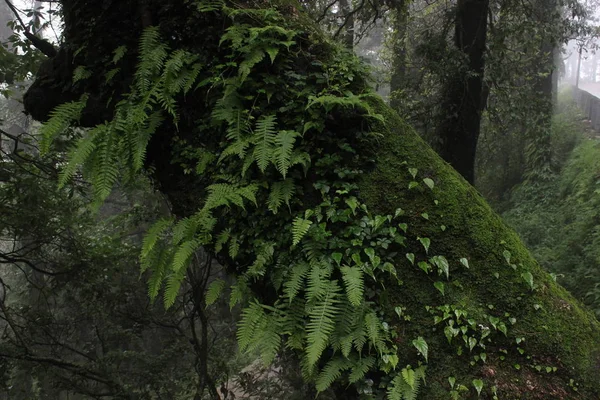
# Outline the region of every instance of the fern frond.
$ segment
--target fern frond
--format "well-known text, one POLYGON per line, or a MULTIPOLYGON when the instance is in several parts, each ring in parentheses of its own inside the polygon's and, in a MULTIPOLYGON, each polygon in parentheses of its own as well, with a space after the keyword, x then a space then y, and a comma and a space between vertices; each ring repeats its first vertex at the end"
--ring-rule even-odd
POLYGON ((342 278, 345 284, 346 292, 348 299, 353 306, 358 306, 362 303, 363 299, 364 285, 364 279, 363 272, 360 267, 356 267, 342 266, 340 269, 342 273, 342 278))
POLYGON ((274 156, 276 168, 283 176, 285 179, 287 172, 291 165, 291 157, 296 137, 301 135, 295 131, 284 130, 279 132, 275 138, 274 156))
POLYGON ((94 159, 92 182, 94 190, 94 196, 97 202, 101 202, 109 196, 112 191, 113 187, 118 180, 119 176, 119 164, 116 156, 117 154, 115 139, 113 132, 106 130, 104 135, 97 138, 94 159))
POLYGON ((223 183, 210 185, 207 189, 209 194, 208 195, 204 207, 205 210, 210 210, 222 206, 228 206, 232 203, 244 208, 242 196, 238 192, 238 188, 232 185, 223 183))
POLYGON ((188 263, 194 252, 200 248, 200 244, 197 240, 193 239, 184 242, 179 245, 174 255, 172 264, 171 268, 174 272, 178 272, 181 270, 185 270, 184 268, 188 263))
POLYGON ((381 351, 384 346, 384 342, 383 337, 381 331, 381 323, 374 311, 369 311, 365 316, 364 321, 368 339, 370 343, 377 351, 381 351))
POLYGON ((85 67, 80 65, 74 69, 72 80, 74 84, 75 83, 81 80, 84 80, 88 78, 92 75, 91 71, 87 70, 85 67))
POLYGON ((273 147, 275 140, 276 117, 273 115, 267 115, 269 116, 264 116, 259 119, 256 124, 256 128, 253 135, 253 141, 255 144, 254 155, 258 166, 262 173, 265 171, 271 161, 273 154, 273 147))
POLYGON ((205 302, 207 307, 213 304, 220 296, 222 292, 225 287, 225 282, 221 279, 217 279, 210 284, 206 292, 205 297, 205 302))
POLYGON ((369 370, 371 370, 375 364, 376 358, 370 356, 361 358, 354 362, 351 368, 351 372, 348 378, 350 384, 356 383, 361 380, 369 370))
POLYGON ((292 267, 289 279, 284 283, 284 296, 288 299, 289 303, 291 303, 304 285, 304 281, 309 271, 309 264, 302 262, 297 264, 292 267))
POLYGON ((230 309, 233 309, 237 304, 241 304, 242 302, 249 293, 249 289, 245 278, 238 277, 235 285, 231 287, 230 299, 229 303, 230 309))
POLYGON ((101 135, 107 127, 104 125, 100 125, 87 133, 87 135, 78 141, 76 145, 71 151, 68 157, 68 162, 67 166, 63 168, 60 174, 58 186, 61 188, 71 179, 76 172, 79 166, 83 165, 89 159, 96 148, 96 144, 95 142, 97 134, 101 135))
POLYGON ((290 207, 290 201, 294 193, 296 188, 293 180, 288 178, 283 181, 276 182, 272 184, 270 190, 267 204, 269 209, 275 214, 277 213, 280 206, 285 202, 289 209, 290 207))
POLYGON ((173 225, 173 219, 169 218, 170 219, 164 218, 159 220, 150 227, 147 232, 143 240, 142 244, 142 248, 140 257, 142 261, 147 258, 150 252, 154 249, 157 242, 161 234, 168 228, 173 225))
POLYGON ((182 282, 185 277, 185 269, 181 269, 177 271, 173 271, 167 276, 166 281, 163 300, 164 305, 165 309, 169 309, 174 303, 179 291, 182 282))
POLYGON ((315 365, 318 361, 329 342, 329 338, 335 327, 335 317, 339 310, 337 306, 340 288, 336 281, 329 281, 326 288, 325 292, 321 298, 319 303, 314 306, 309 314, 309 321, 306 328, 307 334, 306 357, 309 365, 315 365))
POLYGON ((64 103, 58 106, 49 114, 50 118, 42 127, 40 131, 41 138, 40 149, 43 154, 48 152, 51 144, 55 138, 65 131, 64 130, 74 122, 79 120, 82 112, 86 105, 87 101, 87 96, 82 96, 81 100, 64 103))
POLYGON ((262 331, 268 321, 263 308, 257 301, 252 301, 242 312, 242 316, 238 326, 237 334, 238 344, 240 351, 246 351, 256 339, 258 332, 262 331))
POLYGON ((258 48, 253 50, 246 55, 244 60, 239 64, 238 70, 238 74, 241 83, 243 83, 251 71, 254 66, 259 63, 265 58, 265 52, 262 48, 258 48))
POLYGON ((344 358, 337 357, 328 361, 328 362, 318 376, 316 380, 316 388, 318 392, 322 392, 329 388, 333 382, 340 378, 343 372, 351 368, 352 363, 349 360, 344 358))
POLYGON ((204 12, 217 11, 221 9, 225 6, 225 4, 224 0, 201 0, 201 1, 197 3, 197 8, 199 12, 204 12))
POLYGON ((168 266, 171 260, 171 253, 162 247, 157 253, 158 253, 156 258, 151 261, 153 261, 151 266, 152 274, 148 282, 148 294, 150 299, 154 300, 158 295, 161 286, 164 280, 168 266))
POLYGON ((303 218, 298 216, 294 219, 292 227, 293 243, 294 246, 298 244, 306 234, 312 224, 312 221, 303 218))

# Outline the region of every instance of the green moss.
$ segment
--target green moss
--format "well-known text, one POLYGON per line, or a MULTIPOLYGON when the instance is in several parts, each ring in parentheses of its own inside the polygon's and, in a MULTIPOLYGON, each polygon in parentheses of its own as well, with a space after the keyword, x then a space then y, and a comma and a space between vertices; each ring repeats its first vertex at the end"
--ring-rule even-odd
POLYGON ((409 263, 402 254, 398 254, 398 266, 405 284, 398 289, 388 289, 389 309, 401 304, 413 318, 409 328, 403 328, 408 343, 415 337, 424 335, 430 346, 427 392, 423 398, 447 398, 449 387, 446 378, 451 375, 468 387, 473 378, 483 378, 487 388, 496 385, 505 398, 564 398, 561 393, 570 393, 567 398, 595 398, 600 392, 600 324, 538 265, 517 236, 486 203, 479 193, 442 160, 391 110, 380 103, 374 105, 385 118, 385 125, 374 126, 374 130, 382 134, 376 144, 376 167, 360 181, 360 195, 374 213, 389 214, 399 207, 406 211, 409 239, 406 251, 417 253, 417 260, 425 258, 424 249, 415 238, 426 237, 431 239, 430 255, 444 255, 450 263, 450 281, 445 283, 446 295, 442 296, 433 286, 431 278, 409 263), (478 323, 487 324, 486 316, 515 318, 516 322, 508 327, 508 336, 498 334, 486 349, 488 356, 487 365, 480 361, 471 367, 469 354, 457 356, 448 344, 441 329, 433 331, 433 320, 424 307, 455 303, 467 311, 478 323), (534 367, 541 364, 558 367, 555 374, 539 373, 534 367), (407 168, 417 168, 415 180, 421 184, 409 191, 408 186, 413 179, 407 168), (533 292, 522 274, 531 273, 535 286, 533 292), (568 387, 571 378, 581 385, 577 394, 568 387), (421 181, 430 177, 436 184, 430 191, 421 181), (515 338, 525 338, 520 346, 525 354, 518 353, 515 338), (469 270, 460 264, 459 258, 468 258, 469 270), (505 361, 500 360, 500 349, 506 349, 505 361), (422 212, 430 215, 428 220, 421 217, 422 212), (510 264, 505 258, 510 252, 510 264))

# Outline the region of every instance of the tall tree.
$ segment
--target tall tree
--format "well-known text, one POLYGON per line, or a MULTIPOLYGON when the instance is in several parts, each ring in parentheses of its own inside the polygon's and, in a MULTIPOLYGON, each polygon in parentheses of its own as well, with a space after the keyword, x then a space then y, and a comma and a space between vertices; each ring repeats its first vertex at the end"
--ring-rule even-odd
POLYGON ((454 72, 447 81, 444 90, 442 102, 442 116, 436 131, 436 135, 441 142, 439 149, 439 155, 447 161, 470 183, 474 183, 474 167, 477 144, 480 132, 481 116, 486 96, 483 85, 489 0, 460 0, 456 3, 454 44, 459 53, 460 61, 454 72))
MULTIPOLYGON (((148 234, 142 254, 144 264, 153 271, 153 286, 165 280, 164 304, 173 303, 195 249, 203 247, 238 277, 230 288, 222 281, 207 289, 207 301, 226 291, 233 306, 241 301, 244 306, 238 332, 240 348, 259 351, 266 362, 274 358, 284 341, 302 361, 304 375, 324 391, 337 381, 339 399, 377 391, 393 400, 414 396, 419 388, 425 399, 440 399, 463 394, 525 398, 553 397, 596 398, 600 393, 596 367, 600 361, 600 324, 538 266, 513 232, 504 225, 472 187, 442 161, 397 115, 369 90, 365 70, 347 51, 340 51, 286 1, 274 9, 254 9, 255 3, 212 1, 148 1, 152 26, 145 25, 134 0, 105 4, 64 0, 67 40, 57 57, 49 61, 25 97, 26 110, 38 119, 48 121, 45 130, 46 146, 72 124, 91 128, 79 142, 62 177, 67 178, 81 162, 100 199, 107 196, 122 171, 129 182, 142 167, 153 165, 157 182, 168 197, 179 220, 160 220, 148 234), (71 80, 76 67, 90 72, 73 85, 71 80), (536 373, 542 363, 556 374, 536 373)), ((456 32, 478 36, 467 8, 461 1, 463 24, 456 32)))

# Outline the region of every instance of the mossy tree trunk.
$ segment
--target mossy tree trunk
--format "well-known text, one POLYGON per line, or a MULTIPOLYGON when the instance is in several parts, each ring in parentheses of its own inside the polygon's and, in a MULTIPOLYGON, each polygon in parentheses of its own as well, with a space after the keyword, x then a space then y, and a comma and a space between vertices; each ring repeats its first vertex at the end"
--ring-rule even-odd
MULTIPOLYGON (((495 390, 501 398, 528 399, 595 399, 600 395, 600 323, 538 266, 513 231, 506 226, 472 187, 428 146, 381 100, 373 99, 370 107, 383 116, 382 122, 366 124, 358 115, 332 113, 326 122, 329 132, 342 138, 353 127, 367 125, 379 139, 356 146, 356 151, 373 156, 361 167, 366 171, 358 180, 358 196, 374 213, 392 215, 401 207, 407 234, 403 251, 393 256, 402 286, 386 281, 376 299, 397 335, 399 365, 416 364, 420 357, 411 341, 422 336, 428 343, 427 381, 420 399, 445 399, 453 389, 448 378, 455 378, 454 390, 464 384, 463 397, 477 397, 476 386, 481 379, 484 398, 492 398, 495 390), (417 266, 426 261, 431 265, 434 256, 444 256, 447 275, 426 274, 417 266)), ((25 98, 26 110, 39 120, 46 120, 52 107, 88 92, 91 100, 82 116, 81 125, 91 126, 110 118, 112 107, 129 88, 137 60, 138 40, 143 28, 150 23, 159 27, 172 48, 193 51, 206 66, 224 61, 219 41, 228 22, 220 12, 197 13, 187 1, 166 2, 155 0, 145 2, 152 16, 141 10, 137 1, 91 2, 64 0, 66 40, 57 57, 47 62, 25 98), (125 61, 113 80, 106 79, 115 50, 126 45, 125 61), (71 79, 75 65, 84 65, 94 78, 73 83, 71 79)), ((195 140, 196 126, 204 124, 205 102, 212 94, 211 90, 199 89, 178 100, 180 118, 178 127, 166 124, 155 132, 148 148, 147 165, 153 165, 158 186, 168 197, 176 214, 183 218, 196 211, 204 191, 204 182, 197 175, 187 174, 175 158, 179 156, 177 145, 182 139, 195 140)), ((308 74, 332 51, 331 45, 314 33, 302 36, 306 42, 290 64, 308 74)), ((288 4, 279 8, 290 17, 288 23, 304 33, 316 30, 299 13, 297 8, 288 4)), ((266 89, 273 77, 266 61, 256 67, 266 89)), ((352 74, 353 89, 359 92, 365 90, 366 83, 352 74)), ((305 196, 314 183, 308 173, 305 196)), ((299 79, 297 73, 280 79, 299 79)), ((311 157, 315 163, 320 157, 316 151, 311 157)), ((284 91, 285 85, 277 85, 278 90, 284 91)))

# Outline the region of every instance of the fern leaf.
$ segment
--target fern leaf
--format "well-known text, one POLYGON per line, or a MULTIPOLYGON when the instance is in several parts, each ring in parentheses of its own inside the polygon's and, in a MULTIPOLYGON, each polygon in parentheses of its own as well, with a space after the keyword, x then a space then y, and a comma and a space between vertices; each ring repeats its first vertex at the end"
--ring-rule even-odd
POLYGON ((408 385, 405 382, 401 375, 397 375, 391 382, 388 386, 388 390, 387 394, 388 400, 404 400, 404 393, 408 385))
POLYGON ((116 147, 115 138, 112 132, 108 131, 102 136, 98 137, 97 146, 95 154, 95 163, 93 169, 94 173, 92 179, 94 190, 94 196, 97 202, 101 202, 107 198, 110 194, 114 185, 117 181, 119 176, 119 164, 116 156, 117 152, 115 148, 116 147))
POLYGON ((340 289, 336 281, 330 281, 324 294, 317 305, 313 307, 309 315, 309 321, 306 328, 307 334, 306 357, 309 366, 316 364, 327 346, 331 334, 335 328, 335 317, 338 311, 337 305, 338 301, 337 297, 340 289))
POLYGON ((237 304, 241 304, 244 299, 249 291, 246 281, 242 278, 238 278, 236 284, 231 287, 230 299, 229 303, 230 309, 233 309, 237 304))
POLYGON ((173 219, 168 219, 164 218, 159 220, 155 223, 152 226, 147 232, 143 240, 141 254, 141 258, 142 260, 148 257, 149 253, 153 250, 161 234, 168 228, 172 225, 173 219))
POLYGON ((306 234, 312 224, 312 220, 304 219, 301 217, 296 217, 293 222, 292 228, 293 242, 294 246, 298 244, 306 234))
POLYGON ((210 284, 206 292, 205 297, 205 302, 207 307, 213 304, 220 296, 225 286, 225 282, 221 279, 217 279, 210 284))
POLYGON ((252 344, 256 340, 257 332, 261 331, 267 323, 267 319, 263 307, 258 302, 254 301, 249 304, 242 312, 242 316, 238 326, 237 334, 238 344, 240 351, 246 351, 252 344))
POLYGON ((290 277, 284 284, 284 294, 290 304, 292 302, 303 286, 304 281, 309 271, 309 265, 306 263, 301 263, 294 265, 291 271, 290 277))
POLYGON ((118 47, 113 51, 113 58, 112 60, 113 64, 116 64, 123 58, 127 51, 127 47, 123 45, 118 47))
POLYGON ((380 352, 383 347, 383 338, 381 334, 381 323, 374 311, 371 311, 366 314, 364 319, 367 336, 371 345, 380 352))
POLYGON ((276 168, 283 176, 285 179, 287 172, 291 165, 291 157, 296 137, 301 135, 295 131, 284 130, 279 132, 275 138, 274 156, 276 168))
POLYGON ((105 128, 105 125, 101 125, 89 132, 87 136, 79 140, 75 148, 69 153, 67 166, 62 170, 59 179, 59 188, 62 188, 73 176, 77 170, 77 168, 85 163, 91 156, 96 147, 95 138, 97 134, 101 134, 105 128))
POLYGON ((352 369, 348 379, 351 384, 355 383, 361 380, 366 374, 375 364, 375 357, 365 357, 361 358, 352 365, 352 369))
POLYGON ((49 120, 44 124, 40 130, 41 140, 40 149, 43 154, 49 151, 52 141, 58 136, 73 122, 79 120, 82 112, 86 105, 87 97, 84 96, 78 101, 64 103, 58 106, 49 114, 50 116, 49 120))
POLYGON ((167 269, 171 259, 171 253, 165 249, 159 249, 157 257, 153 261, 151 266, 152 270, 152 274, 149 280, 148 285, 148 294, 150 299, 154 300, 158 295, 161 286, 165 278, 167 269))
POLYGON ((191 257, 194 253, 200 247, 200 243, 197 240, 193 239, 192 240, 188 240, 179 245, 176 251, 174 256, 173 261, 171 268, 176 273, 183 269, 188 263, 191 257))
POLYGON ((275 140, 275 133, 276 119, 274 115, 267 115, 269 116, 264 116, 259 119, 256 124, 256 128, 253 136, 253 140, 255 144, 254 155, 258 166, 262 173, 265 171, 271 161, 273 154, 273 147, 275 140))
POLYGON ((316 380, 316 388, 318 392, 322 392, 329 388, 333 382, 340 378, 342 374, 342 372, 349 369, 351 365, 350 361, 346 359, 337 357, 330 360, 329 361, 318 376, 316 380))
POLYGON ((236 236, 232 236, 230 241, 229 250, 229 256, 234 260, 237 256, 239 251, 240 245, 236 236))
POLYGON ((172 273, 167 276, 166 281, 163 301, 165 309, 169 309, 175 302, 177 296, 182 282, 185 276, 185 270, 181 268, 180 270, 171 272, 172 273))
POLYGON ((290 206, 290 201, 295 191, 295 185, 293 180, 288 178, 283 181, 276 182, 272 184, 267 204, 269 209, 275 214, 278 212, 280 206, 285 202, 289 209, 290 206))
POLYGON ((358 267, 341 266, 342 277, 345 284, 346 292, 348 299, 352 305, 357 306, 361 304, 363 300, 364 284, 364 278, 362 270, 358 267))

